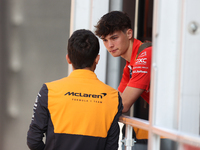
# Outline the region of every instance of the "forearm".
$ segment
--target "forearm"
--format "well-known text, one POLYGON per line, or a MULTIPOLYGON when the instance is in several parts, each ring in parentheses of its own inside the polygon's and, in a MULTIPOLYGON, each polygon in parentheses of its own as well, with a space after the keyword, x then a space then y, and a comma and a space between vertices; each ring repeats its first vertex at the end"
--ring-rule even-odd
POLYGON ((132 87, 127 86, 123 93, 121 94, 123 106, 124 107, 122 111, 123 113, 128 111, 130 108, 136 101, 144 91, 144 89, 140 89, 132 87))

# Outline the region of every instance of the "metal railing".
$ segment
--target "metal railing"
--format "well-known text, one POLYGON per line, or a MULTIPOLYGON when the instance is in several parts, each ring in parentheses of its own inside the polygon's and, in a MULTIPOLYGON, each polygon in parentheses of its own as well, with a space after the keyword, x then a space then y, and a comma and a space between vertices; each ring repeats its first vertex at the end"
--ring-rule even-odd
POLYGON ((134 145, 135 142, 133 138, 132 140, 132 132, 133 128, 131 127, 135 127, 146 130, 156 135, 162 136, 166 138, 183 144, 190 145, 197 147, 199 147, 196 149, 200 150, 200 136, 195 136, 176 130, 164 128, 156 126, 151 126, 149 123, 149 121, 137 118, 124 115, 123 115, 119 118, 119 122, 120 122, 126 125, 125 139, 122 140, 126 149, 127 150, 131 150, 134 145))
POLYGON ((120 122, 126 125, 125 138, 126 139, 122 139, 122 143, 123 143, 126 149, 127 150, 131 150, 134 145, 135 141, 132 137, 133 126, 134 127, 136 127, 141 129, 148 130, 149 128, 149 121, 148 121, 141 119, 137 118, 124 115, 123 115, 119 118, 119 122, 120 122))

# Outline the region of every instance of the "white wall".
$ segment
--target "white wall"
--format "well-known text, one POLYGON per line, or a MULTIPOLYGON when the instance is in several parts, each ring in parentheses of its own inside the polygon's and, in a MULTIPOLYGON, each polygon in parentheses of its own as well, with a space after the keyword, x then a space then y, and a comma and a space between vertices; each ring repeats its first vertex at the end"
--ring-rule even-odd
MULTIPOLYGON (((96 25, 99 19, 105 14, 109 11, 109 0, 84 0, 84 4, 82 0, 72 0, 71 3, 71 21, 70 34, 74 33, 72 32, 78 29, 88 29, 92 31, 94 31, 94 25, 96 25)), ((105 83, 106 79, 106 73, 107 55, 107 51, 104 46, 101 39, 100 42, 100 60, 95 71, 95 72, 100 80, 105 83)), ((68 73, 72 72, 71 71, 71 67, 69 67, 68 73)))

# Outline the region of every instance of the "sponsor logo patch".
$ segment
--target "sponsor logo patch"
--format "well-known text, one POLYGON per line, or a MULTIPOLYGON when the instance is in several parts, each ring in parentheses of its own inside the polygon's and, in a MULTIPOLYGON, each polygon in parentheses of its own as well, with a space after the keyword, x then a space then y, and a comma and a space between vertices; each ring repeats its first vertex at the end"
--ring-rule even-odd
POLYGON ((65 92, 65 96, 70 96, 83 97, 96 98, 101 98, 101 99, 107 95, 107 93, 101 93, 98 95, 94 94, 82 93, 71 92, 67 92, 66 94, 65 92))
POLYGON ((137 57, 143 57, 147 55, 146 52, 147 51, 143 52, 137 57))
POLYGON ((134 70, 133 73, 149 73, 147 71, 139 70, 134 70))
POLYGON ((147 59, 148 58, 139 58, 137 59, 135 64, 138 65, 146 65, 147 61, 146 63, 147 59))

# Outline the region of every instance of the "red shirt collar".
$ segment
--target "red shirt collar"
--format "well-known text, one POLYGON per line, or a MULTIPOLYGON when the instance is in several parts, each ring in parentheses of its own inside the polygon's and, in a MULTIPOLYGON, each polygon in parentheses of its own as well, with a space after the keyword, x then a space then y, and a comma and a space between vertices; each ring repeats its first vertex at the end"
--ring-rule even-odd
POLYGON ((132 53, 130 63, 127 61, 127 65, 128 64, 132 66, 134 65, 135 60, 139 47, 140 46, 142 42, 141 41, 134 38, 133 46, 132 49, 132 53))

